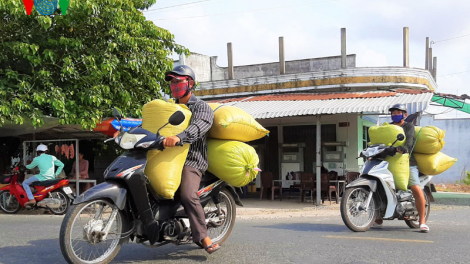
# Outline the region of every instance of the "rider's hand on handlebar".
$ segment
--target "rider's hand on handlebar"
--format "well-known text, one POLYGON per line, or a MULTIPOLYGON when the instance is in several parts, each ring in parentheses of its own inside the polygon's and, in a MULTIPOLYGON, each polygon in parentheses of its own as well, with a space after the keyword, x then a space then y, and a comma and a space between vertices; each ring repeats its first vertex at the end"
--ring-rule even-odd
POLYGON ((168 147, 175 147, 177 143, 179 143, 181 141, 179 137, 177 136, 170 136, 172 137, 168 137, 163 140, 163 145, 165 148, 168 147))
POLYGON ((396 148, 396 151, 401 154, 405 153, 399 149, 401 148, 396 148))

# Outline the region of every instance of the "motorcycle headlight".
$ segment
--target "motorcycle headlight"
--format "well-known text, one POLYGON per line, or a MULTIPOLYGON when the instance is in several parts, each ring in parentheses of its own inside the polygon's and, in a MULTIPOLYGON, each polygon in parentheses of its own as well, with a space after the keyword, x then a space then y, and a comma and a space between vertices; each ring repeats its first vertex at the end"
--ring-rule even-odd
POLYGON ((119 141, 119 144, 121 148, 126 149, 130 149, 134 148, 135 144, 142 139, 148 135, 142 134, 133 134, 125 133, 121 138, 119 141))

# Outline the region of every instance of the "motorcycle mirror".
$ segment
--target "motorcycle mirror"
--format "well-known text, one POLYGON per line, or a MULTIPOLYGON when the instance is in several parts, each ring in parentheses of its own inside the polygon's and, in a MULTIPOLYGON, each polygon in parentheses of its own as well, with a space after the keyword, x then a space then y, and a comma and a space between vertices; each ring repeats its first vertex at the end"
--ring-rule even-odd
POLYGON ((113 108, 113 115, 119 122, 122 118, 122 116, 119 111, 120 110, 118 110, 115 108, 113 108))
POLYGON ((171 125, 175 126, 179 125, 185 120, 185 116, 182 111, 178 111, 180 110, 177 111, 171 115, 168 121, 171 125))
POLYGON ((398 141, 402 141, 406 138, 405 137, 404 135, 400 133, 400 134, 397 135, 397 139, 398 141))
POLYGON ((123 127, 121 122, 122 116, 120 112, 115 108, 113 108, 113 115, 116 119, 117 120, 118 120, 120 127, 119 131, 120 130, 121 133, 123 131, 123 127))

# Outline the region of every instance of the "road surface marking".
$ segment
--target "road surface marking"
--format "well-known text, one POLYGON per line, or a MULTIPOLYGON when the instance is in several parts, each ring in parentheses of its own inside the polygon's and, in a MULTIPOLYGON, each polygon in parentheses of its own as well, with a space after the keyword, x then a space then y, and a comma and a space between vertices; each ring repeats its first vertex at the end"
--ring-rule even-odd
POLYGON ((434 241, 425 240, 421 240, 403 239, 383 238, 371 237, 361 237, 341 236, 335 236, 329 235, 324 237, 329 238, 349 239, 368 240, 388 241, 399 242, 403 242, 422 243, 434 243, 434 241))

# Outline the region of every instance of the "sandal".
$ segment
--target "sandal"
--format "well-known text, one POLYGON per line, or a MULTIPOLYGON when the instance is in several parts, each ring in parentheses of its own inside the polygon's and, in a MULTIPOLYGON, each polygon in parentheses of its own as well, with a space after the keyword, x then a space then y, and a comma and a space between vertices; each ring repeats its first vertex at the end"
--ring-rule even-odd
POLYGON ((421 224, 420 227, 420 231, 424 233, 426 233, 430 231, 430 228, 425 224, 421 224))
POLYGON ((220 249, 220 246, 218 244, 214 243, 212 243, 212 244, 204 248, 205 249, 207 253, 211 254, 220 249))

